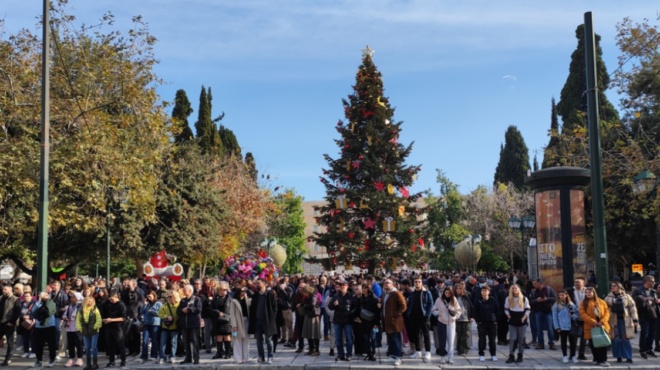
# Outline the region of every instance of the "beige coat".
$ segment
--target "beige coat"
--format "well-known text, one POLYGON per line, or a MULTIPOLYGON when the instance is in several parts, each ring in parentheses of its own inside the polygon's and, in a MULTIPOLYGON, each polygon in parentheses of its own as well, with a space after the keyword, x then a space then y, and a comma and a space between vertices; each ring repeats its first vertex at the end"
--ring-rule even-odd
MULTIPOLYGON (((635 337, 634 329, 635 325, 633 321, 638 321, 638 315, 635 303, 632 297, 625 293, 622 296, 622 298, 625 310, 624 311, 624 319, 626 331, 626 335, 627 339, 631 339, 635 337)), ((609 322, 611 329, 609 333, 610 337, 614 339, 614 333, 616 332, 617 320, 617 315, 613 313, 610 316, 609 322)), ((614 299, 615 299, 613 293, 610 292, 605 298, 605 300, 609 308, 611 309, 614 299)))
MULTIPOLYGON (((237 328, 237 339, 245 339, 249 338, 248 332, 248 328, 244 325, 242 309, 239 300, 235 299, 231 299, 230 312, 230 323, 233 332, 233 328, 237 328)), ((249 316, 251 300, 247 298, 247 310, 249 316)))
POLYGON ((442 297, 436 299, 433 309, 434 312, 438 312, 437 320, 442 323, 446 325, 455 322, 457 318, 461 316, 462 310, 458 302, 455 297, 452 297, 452 300, 450 304, 455 314, 454 316, 449 315, 449 310, 442 297))

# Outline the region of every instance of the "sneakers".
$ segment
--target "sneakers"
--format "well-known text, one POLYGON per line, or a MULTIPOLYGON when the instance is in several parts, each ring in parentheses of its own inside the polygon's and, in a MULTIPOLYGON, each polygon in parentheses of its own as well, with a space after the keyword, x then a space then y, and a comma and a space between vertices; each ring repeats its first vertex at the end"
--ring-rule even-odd
POLYGON ((80 367, 80 366, 84 365, 83 359, 82 358, 78 358, 74 363, 74 364, 76 367, 80 367))
POLYGON ((387 363, 392 364, 396 362, 397 358, 393 357, 389 357, 382 362, 387 363))
POLYGON ((64 366, 65 367, 72 367, 74 363, 74 360, 72 359, 68 359, 68 360, 64 366))
POLYGON ((600 366, 605 367, 610 367, 610 364, 607 362, 601 362, 597 364, 600 366))
POLYGON ((393 364, 395 365, 393 366, 400 366, 402 364, 401 360, 397 358, 397 360, 396 358, 393 364))
POLYGON ((569 363, 569 360, 567 356, 563 356, 562 361, 564 363, 569 363))
POLYGON ((417 351, 415 352, 411 355, 410 356, 411 359, 418 359, 422 357, 422 356, 421 352, 417 351))
POLYGON ((493 362, 497 362, 498 360, 496 356, 492 356, 492 360, 493 362))
POLYGON ((156 360, 155 364, 157 365, 161 365, 165 362, 164 361, 163 359, 160 359, 156 360))
POLYGON ((409 351, 405 353, 405 355, 410 356, 411 356, 417 352, 413 349, 410 349, 409 351))
POLYGON ((55 361, 51 361, 45 366, 48 367, 54 367, 55 365, 55 361))
POLYGON ((9 366, 9 365, 11 362, 11 360, 4 360, 0 365, 1 366, 6 367, 4 366, 9 366))
POLYGON ((485 357, 483 356, 479 356, 479 361, 481 362, 485 362, 485 357))
POLYGON ((271 365, 273 364, 273 358, 271 357, 270 356, 267 360, 266 364, 271 365))
POLYGON ((178 363, 177 362, 176 356, 172 356, 169 360, 169 363, 172 364, 178 363))
POLYGON ((34 353, 30 353, 29 356, 29 358, 36 358, 36 354, 34 353))
POLYGON ((431 353, 429 352, 425 352, 423 356, 423 359, 426 360, 431 360, 431 353))
POLYGON ((578 357, 574 356, 573 356, 572 360, 574 364, 578 364, 579 362, 579 361, 578 357))
POLYGON ((445 357, 443 356, 441 356, 439 362, 441 364, 447 363, 446 362, 445 357))
POLYGON ((23 358, 28 358, 30 354, 31 353, 25 353, 20 357, 23 358))
POLYGON ((32 368, 39 368, 43 367, 43 363, 40 361, 36 361, 32 366, 32 368))

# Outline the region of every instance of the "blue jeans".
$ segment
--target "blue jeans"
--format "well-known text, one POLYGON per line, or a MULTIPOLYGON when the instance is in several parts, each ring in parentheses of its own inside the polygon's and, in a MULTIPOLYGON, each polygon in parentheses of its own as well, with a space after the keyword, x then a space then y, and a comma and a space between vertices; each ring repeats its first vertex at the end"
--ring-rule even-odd
POLYGON ((544 344, 543 335, 543 331, 544 325, 547 330, 548 334, 548 344, 553 346, 554 342, 554 334, 552 313, 537 312, 535 314, 536 327, 537 337, 537 342, 540 346, 544 344))
POLYGON ((613 357, 620 358, 628 359, 632 359, 632 347, 629 339, 627 339, 626 334, 625 320, 622 318, 617 318, 617 325, 615 331, 615 335, 612 339, 612 347, 613 357))
POLYGON ((323 323, 323 333, 324 337, 329 335, 330 327, 331 323, 330 322, 329 316, 327 313, 327 308, 321 308, 321 311, 323 323))
POLYGON ((352 357, 353 343, 353 335, 352 324, 342 324, 334 323, 335 335, 335 345, 337 349, 337 353, 339 358, 348 357, 352 357), (346 351, 344 351, 344 339, 345 337, 346 351))
POLYGON ((98 333, 91 336, 85 336, 83 337, 86 357, 91 358, 89 357, 96 358, 98 357, 98 350, 97 346, 99 334, 98 333))
POLYGON ((640 319, 639 322, 640 326, 639 347, 640 353, 646 353, 652 351, 652 348, 655 335, 655 320, 657 320, 653 318, 651 319, 640 319))
POLYGON ((159 339, 160 346, 160 350, 159 355, 162 360, 167 360, 166 351, 168 341, 171 345, 171 353, 169 357, 175 357, 177 351, 178 335, 178 330, 160 330, 160 341, 159 339))
POLYGON ((264 346, 264 340, 266 344, 267 350, 268 359, 273 357, 273 345, 271 339, 272 336, 266 334, 267 332, 267 322, 262 320, 257 320, 255 327, 255 334, 257 345, 258 357, 261 359, 265 359, 264 346))
POLYGON ((397 358, 397 359, 402 357, 402 340, 400 331, 395 333, 386 333, 388 347, 388 351, 391 357, 397 358))
POLYGON ((160 327, 153 325, 144 325, 143 333, 142 346, 142 350, 141 359, 146 360, 150 359, 147 353, 148 349, 149 339, 151 338, 152 343, 151 350, 151 358, 157 358, 158 356, 160 327))

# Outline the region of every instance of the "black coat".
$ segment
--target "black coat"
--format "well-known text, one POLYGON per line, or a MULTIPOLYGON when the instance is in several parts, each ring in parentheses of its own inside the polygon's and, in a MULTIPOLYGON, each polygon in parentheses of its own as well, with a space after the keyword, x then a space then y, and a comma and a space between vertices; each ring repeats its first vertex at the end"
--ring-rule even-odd
POLYGON ((473 307, 473 317, 477 323, 496 323, 499 312, 499 306, 497 302, 494 298, 489 296, 488 300, 485 300, 481 297, 477 299, 473 307))
POLYGON ((248 334, 254 334, 257 320, 266 320, 267 330, 266 335, 271 336, 277 334, 276 314, 277 310, 277 298, 274 292, 268 289, 263 295, 258 292, 253 295, 251 305, 250 304, 249 321, 248 334), (257 310, 260 299, 265 299, 265 317, 263 313, 258 313, 257 310))
POLYGON ((177 309, 177 315, 179 319, 178 328, 183 329, 200 328, 201 315, 202 307, 201 299, 194 295, 189 298, 183 298, 180 303, 177 309), (188 307, 188 313, 183 313, 183 308, 188 307))

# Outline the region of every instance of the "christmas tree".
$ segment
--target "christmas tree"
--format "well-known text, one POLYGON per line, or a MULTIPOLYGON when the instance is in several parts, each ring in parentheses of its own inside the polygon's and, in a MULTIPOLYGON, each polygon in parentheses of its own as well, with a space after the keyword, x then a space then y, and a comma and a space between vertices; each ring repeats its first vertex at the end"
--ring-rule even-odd
POLYGON ((319 215, 315 220, 322 229, 312 237, 317 244, 327 248, 328 257, 324 264, 326 268, 335 269, 339 264, 349 269, 356 265, 371 272, 376 268, 393 269, 404 263, 416 268, 426 261, 424 242, 424 224, 420 217, 426 210, 416 204, 422 193, 410 194, 409 190, 422 166, 405 165, 405 161, 412 149, 412 144, 405 146, 398 142, 402 122, 395 122, 393 118, 394 109, 390 106, 389 99, 383 96, 383 85, 380 74, 372 60, 373 50, 367 46, 363 51, 362 63, 357 72, 353 93, 343 103, 346 121, 338 121, 336 128, 341 137, 335 140, 341 151, 337 159, 324 155, 329 167, 323 170, 321 181, 326 187, 326 205, 315 208, 319 215))

